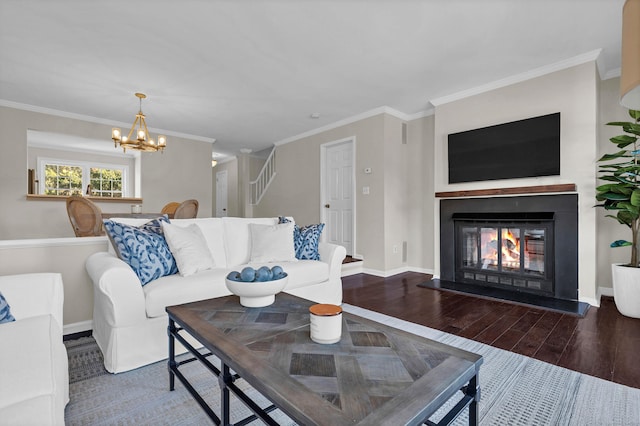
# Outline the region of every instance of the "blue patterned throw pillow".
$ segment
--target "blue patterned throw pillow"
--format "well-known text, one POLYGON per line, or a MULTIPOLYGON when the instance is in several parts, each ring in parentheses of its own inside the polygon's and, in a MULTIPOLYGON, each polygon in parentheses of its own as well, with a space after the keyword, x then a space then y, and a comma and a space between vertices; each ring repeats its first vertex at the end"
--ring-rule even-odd
POLYGON ((10 311, 10 307, 4 296, 3 296, 1 292, 0 293, 0 324, 5 323, 11 322, 15 321, 15 319, 11 313, 10 311))
POLYGON ((325 225, 324 223, 323 223, 299 227, 296 226, 297 232, 294 232, 294 247, 296 251, 296 258, 300 260, 320 260, 318 249, 320 236, 325 225))
MULTIPOLYGON (((320 236, 325 225, 324 223, 319 223, 321 224, 310 225, 302 227, 294 226, 294 248, 297 260, 320 260, 318 249, 320 236)), ((279 216, 279 224, 291 222, 286 216, 279 216)))
POLYGON ((139 227, 123 224, 109 220, 104 220, 104 227, 117 252, 119 258, 128 264, 134 271, 143 285, 163 276, 175 274, 178 270, 176 263, 162 232, 161 222, 170 222, 166 217, 159 217, 139 227))

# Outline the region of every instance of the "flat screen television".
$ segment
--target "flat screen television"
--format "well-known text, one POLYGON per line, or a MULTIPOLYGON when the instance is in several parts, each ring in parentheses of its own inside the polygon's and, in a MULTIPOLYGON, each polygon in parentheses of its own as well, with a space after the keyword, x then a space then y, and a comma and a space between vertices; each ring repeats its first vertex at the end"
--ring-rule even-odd
POLYGON ((448 165, 449 183, 456 183, 557 175, 560 175, 560 112, 541 116, 447 135, 448 136, 448 165))

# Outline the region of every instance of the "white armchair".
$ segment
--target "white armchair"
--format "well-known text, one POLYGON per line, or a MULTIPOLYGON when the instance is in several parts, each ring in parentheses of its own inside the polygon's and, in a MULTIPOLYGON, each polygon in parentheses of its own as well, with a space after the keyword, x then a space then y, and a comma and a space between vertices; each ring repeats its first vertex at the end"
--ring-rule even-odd
POLYGON ((64 409, 69 399, 68 358, 62 337, 63 316, 63 283, 59 273, 38 273, 6 276, 0 276, 0 290, 9 303, 15 322, 0 324, 0 341, 2 345, 0 352, 0 423, 14 425, 64 425, 64 409))

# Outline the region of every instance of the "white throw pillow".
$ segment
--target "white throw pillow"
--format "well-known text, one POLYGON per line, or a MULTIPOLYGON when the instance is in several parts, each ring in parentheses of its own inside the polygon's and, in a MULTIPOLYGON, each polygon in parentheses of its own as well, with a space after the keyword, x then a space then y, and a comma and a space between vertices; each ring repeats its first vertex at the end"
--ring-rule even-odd
POLYGON ((162 225, 165 238, 175 259, 181 276, 188 276, 204 270, 213 269, 215 265, 201 230, 196 224, 191 224, 185 227, 183 227, 163 222, 162 225))
POLYGON ((226 249, 226 267, 233 267, 245 264, 250 261, 251 249, 251 238, 249 224, 253 223, 264 225, 274 225, 278 223, 278 218, 249 218, 223 217, 222 219, 224 226, 224 242, 226 249))
POLYGON ((271 225, 250 224, 251 242, 251 251, 250 262, 268 262, 291 261, 296 261, 293 236, 294 236, 294 223, 283 223, 285 224, 271 225))

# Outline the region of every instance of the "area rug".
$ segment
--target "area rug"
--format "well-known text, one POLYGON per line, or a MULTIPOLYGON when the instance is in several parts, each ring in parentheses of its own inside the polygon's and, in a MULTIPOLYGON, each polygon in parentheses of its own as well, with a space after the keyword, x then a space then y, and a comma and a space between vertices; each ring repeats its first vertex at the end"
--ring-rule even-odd
MULTIPOLYGON (((344 304, 345 311, 482 355, 485 359, 480 371, 481 398, 480 405, 480 425, 640 425, 640 390, 589 376, 527 357, 378 313, 344 304)), ((212 423, 181 384, 176 380, 176 391, 168 392, 168 375, 166 362, 160 362, 128 372, 112 375, 103 370, 101 355, 92 337, 66 342, 70 361, 70 400, 65 415, 67 425, 196 425, 212 423)), ((195 362, 181 367, 206 400, 217 406, 220 397, 217 383, 208 370, 195 362)), ((237 400, 232 400, 232 422, 249 415, 249 411, 237 400)), ((236 383, 265 406, 269 404, 242 380, 236 383)), ((436 422, 458 400, 454 398, 430 419, 436 422)), ((287 425, 296 424, 277 410, 271 413, 279 423, 287 425)), ((456 426, 469 424, 466 411, 455 421, 456 426)))

